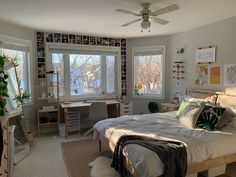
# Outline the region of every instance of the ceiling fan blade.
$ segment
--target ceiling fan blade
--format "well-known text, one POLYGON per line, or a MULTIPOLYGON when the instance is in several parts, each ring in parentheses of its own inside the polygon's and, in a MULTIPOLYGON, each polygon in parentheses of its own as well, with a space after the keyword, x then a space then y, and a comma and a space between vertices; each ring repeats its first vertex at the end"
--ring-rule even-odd
POLYGON ((123 13, 132 15, 137 16, 141 16, 141 14, 140 14, 126 10, 122 9, 116 9, 116 11, 121 12, 123 13))
POLYGON ((125 27, 134 23, 142 20, 142 18, 141 18, 134 20, 120 26, 125 27))
POLYGON ((153 21, 159 24, 164 25, 169 23, 169 21, 161 19, 156 17, 152 17, 153 21))
POLYGON ((151 13, 152 16, 155 16, 163 14, 176 10, 180 8, 179 5, 175 4, 173 4, 171 5, 166 7, 158 10, 151 13))

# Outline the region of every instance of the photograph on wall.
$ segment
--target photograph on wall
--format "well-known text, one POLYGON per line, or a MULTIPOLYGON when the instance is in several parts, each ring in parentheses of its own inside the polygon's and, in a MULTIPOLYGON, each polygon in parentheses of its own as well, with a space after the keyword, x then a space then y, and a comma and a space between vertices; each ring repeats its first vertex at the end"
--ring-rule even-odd
POLYGON ((69 37, 69 43, 74 44, 76 43, 75 39, 75 35, 70 34, 69 37))
POLYGON ((121 39, 117 38, 115 40, 115 46, 120 46, 120 40, 121 39))
POLYGON ((209 66, 209 78, 210 76, 209 81, 209 83, 213 85, 220 85, 221 83, 221 70, 220 66, 209 66))
POLYGON ((105 37, 101 40, 103 40, 103 46, 109 46, 109 42, 108 38, 105 37))
POLYGON ((51 33, 45 33, 46 38, 46 42, 53 42, 53 34, 51 33))
POLYGON ((236 64, 225 64, 224 67, 224 74, 223 76, 224 86, 236 86, 236 64))
POLYGON ((89 36, 83 36, 83 44, 88 45, 89 43, 89 36))
POLYGON ((97 45, 102 45, 102 37, 97 37, 97 45))
POLYGON ((62 34, 62 43, 68 43, 68 34, 62 34))
POLYGON ((115 41, 114 38, 109 38, 109 46, 114 46, 115 45, 115 41))
POLYGON ((54 42, 59 43, 61 43, 61 34, 59 33, 54 33, 54 42))
POLYGON ((92 36, 90 36, 90 45, 96 45, 96 37, 92 36))
POLYGON ((83 36, 79 35, 74 36, 76 37, 76 43, 78 44, 82 44, 82 37, 83 36))
POLYGON ((208 83, 208 66, 206 65, 197 65, 196 70, 195 86, 196 85, 207 85, 208 83))

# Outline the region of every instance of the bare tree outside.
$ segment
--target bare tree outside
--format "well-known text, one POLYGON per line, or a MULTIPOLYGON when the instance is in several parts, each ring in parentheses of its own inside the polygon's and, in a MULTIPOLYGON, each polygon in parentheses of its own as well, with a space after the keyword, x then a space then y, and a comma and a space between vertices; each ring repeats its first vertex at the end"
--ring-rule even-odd
POLYGON ((106 92, 109 93, 114 93, 115 91, 115 57, 113 56, 107 56, 106 59, 106 85, 107 83, 106 88, 106 92))
POLYGON ((141 93, 156 94, 160 94, 161 90, 161 83, 162 63, 162 55, 151 55, 149 56, 136 56, 137 64, 137 83, 135 84, 142 84, 142 89, 138 92, 141 93))
POLYGON ((79 95, 88 94, 101 93, 101 61, 100 56, 96 55, 76 55, 72 54, 71 56, 70 54, 70 66, 71 86, 71 95, 79 95))
MULTIPOLYGON (((52 54, 52 62, 53 70, 56 72, 58 72, 59 78, 59 96, 64 96, 64 65, 63 54, 52 54)), ((55 96, 57 92, 57 90, 56 89, 58 88, 54 88, 53 87, 53 92, 55 96)), ((53 81, 56 82, 56 79, 58 78, 53 78, 53 81)))
POLYGON ((60 54, 52 53, 52 60, 53 70, 59 72, 59 77, 60 93, 60 97, 65 95, 64 91, 66 88, 70 88, 70 96, 83 95, 93 94, 114 93, 115 91, 115 82, 116 78, 115 71, 115 56, 90 55, 80 54, 68 54, 69 59, 69 68, 65 68, 64 57, 66 54, 60 54), (70 84, 69 86, 65 86, 64 78, 69 72, 70 84), (107 72, 101 72, 105 70, 107 72))

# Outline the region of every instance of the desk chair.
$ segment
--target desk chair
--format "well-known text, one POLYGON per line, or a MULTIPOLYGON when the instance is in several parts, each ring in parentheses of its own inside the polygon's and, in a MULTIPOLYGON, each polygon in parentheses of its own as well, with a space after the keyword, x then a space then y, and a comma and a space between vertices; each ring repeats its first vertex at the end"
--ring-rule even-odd
MULTIPOLYGON (((108 118, 107 107, 106 103, 102 102, 92 102, 89 111, 89 115, 88 120, 91 127, 97 123, 98 121, 108 118)), ((91 129, 87 131, 84 135, 85 136, 94 130, 93 129, 92 127, 91 129)))

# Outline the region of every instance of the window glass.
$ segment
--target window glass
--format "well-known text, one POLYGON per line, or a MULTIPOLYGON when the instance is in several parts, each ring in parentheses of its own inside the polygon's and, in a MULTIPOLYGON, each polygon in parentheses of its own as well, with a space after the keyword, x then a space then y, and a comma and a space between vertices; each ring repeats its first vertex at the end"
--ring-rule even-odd
POLYGON ((142 50, 137 52, 134 51, 134 81, 134 95, 139 96, 150 96, 163 97, 163 83, 164 63, 163 64, 164 57, 163 52, 164 51, 159 48, 156 49, 156 51, 154 47, 152 50, 146 48, 142 50))
POLYGON ((109 93, 115 93, 115 57, 113 56, 106 56, 106 78, 107 88, 106 92, 109 93))
POLYGON ((65 98, 78 97, 94 97, 101 96, 112 95, 116 94, 117 79, 116 62, 117 57, 113 55, 102 55, 87 54, 83 52, 82 54, 74 54, 73 51, 70 52, 66 51, 61 53, 57 52, 58 53, 52 53, 52 69, 59 72, 59 82, 62 89, 60 89, 60 96, 64 96, 65 98))
MULTIPOLYGON (((53 53, 52 56, 52 61, 53 71, 58 72, 59 80, 59 96, 64 96, 64 65, 63 54, 55 53, 53 53)), ((56 83, 57 81, 56 75, 53 75, 54 79, 53 77, 53 82, 56 83)), ((53 90, 54 90, 53 93, 56 94, 57 92, 56 87, 54 87, 53 90)))
POLYGON ((70 57, 70 91, 71 96, 77 95, 96 94, 101 94, 101 57, 97 55, 79 55, 71 54, 70 57))
MULTIPOLYGON (((19 81, 19 85, 20 91, 21 93, 25 92, 29 94, 31 93, 30 90, 29 72, 28 59, 28 52, 24 51, 15 50, 9 49, 2 49, 3 54, 14 58, 17 58, 17 62, 18 66, 16 68, 17 76, 19 81)), ((28 101, 30 101, 29 99, 28 101)))

